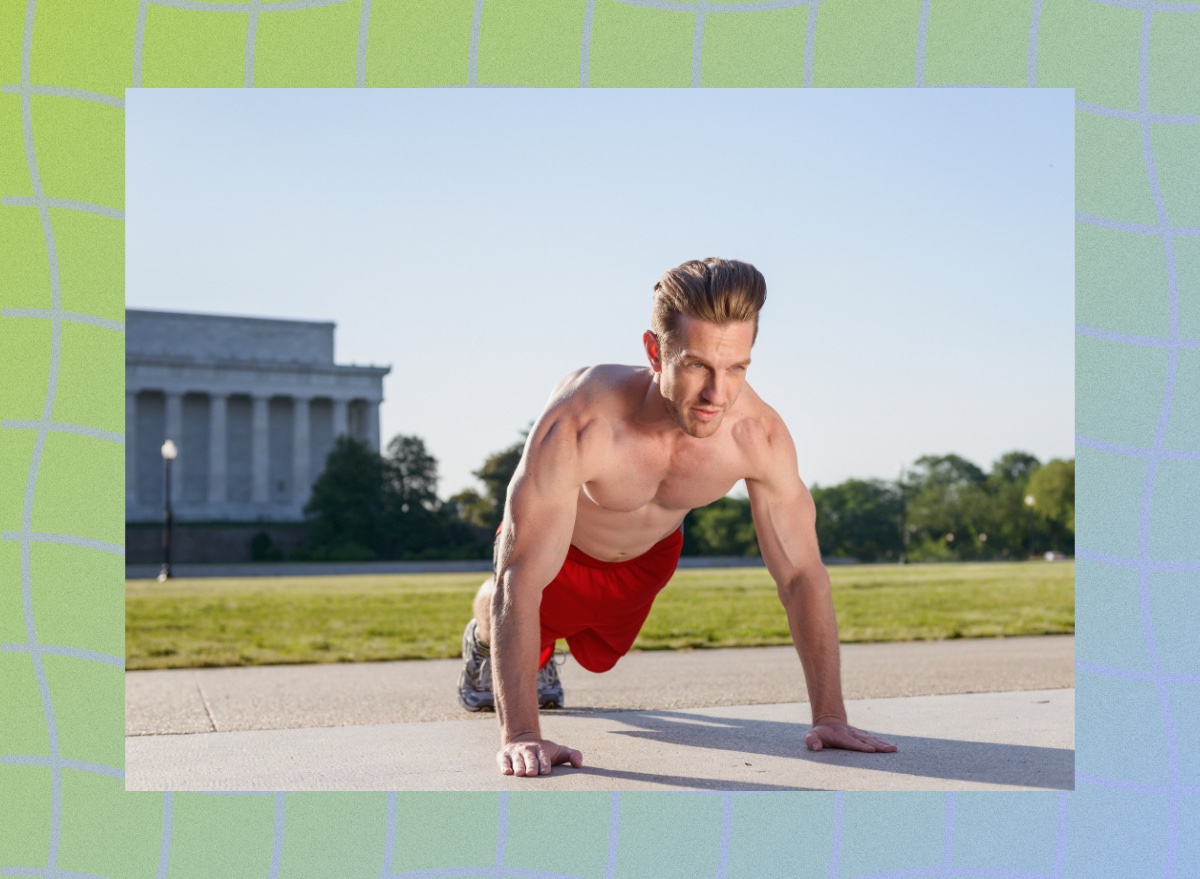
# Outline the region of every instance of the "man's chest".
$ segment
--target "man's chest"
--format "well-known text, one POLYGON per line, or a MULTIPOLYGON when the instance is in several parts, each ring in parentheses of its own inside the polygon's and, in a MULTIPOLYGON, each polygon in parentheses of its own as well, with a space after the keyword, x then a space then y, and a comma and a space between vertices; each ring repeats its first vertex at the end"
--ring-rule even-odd
POLYGON ((706 505, 724 496, 743 475, 739 452, 727 439, 714 437, 687 448, 670 450, 645 443, 618 444, 606 458, 602 473, 583 485, 583 494, 600 507, 613 512, 630 512, 640 510, 652 504, 669 510, 687 510, 706 505))

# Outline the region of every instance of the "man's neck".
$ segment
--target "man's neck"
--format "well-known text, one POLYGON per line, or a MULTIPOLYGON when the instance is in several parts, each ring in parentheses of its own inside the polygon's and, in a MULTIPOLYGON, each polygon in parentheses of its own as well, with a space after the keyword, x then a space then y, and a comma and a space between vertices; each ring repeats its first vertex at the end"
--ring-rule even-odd
POLYGON ((657 373, 650 372, 650 377, 636 415, 636 424, 644 432, 651 435, 662 445, 673 450, 699 440, 689 435, 678 422, 667 406, 661 392, 657 373))

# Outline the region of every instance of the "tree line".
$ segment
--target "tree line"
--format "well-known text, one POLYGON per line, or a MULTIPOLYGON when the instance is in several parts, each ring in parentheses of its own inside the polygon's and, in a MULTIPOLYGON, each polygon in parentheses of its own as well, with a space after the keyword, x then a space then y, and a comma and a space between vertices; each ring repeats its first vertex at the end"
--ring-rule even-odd
MULTIPOLYGON (((1074 459, 1054 459, 1043 463, 1031 454, 1014 450, 999 457, 987 473, 965 458, 954 454, 919 457, 896 481, 851 479, 830 487, 812 486, 818 539, 823 556, 867 562, 1002 560, 1020 559, 1049 552, 1074 553, 1074 459)), ((693 511, 685 521, 685 551, 701 555, 759 555, 748 498, 726 497, 707 507, 693 511)))
MULTIPOLYGON (((818 538, 823 555, 867 562, 1015 559, 1052 551, 1074 553, 1074 460, 1054 459, 1043 463, 1029 453, 1013 451, 999 457, 988 472, 955 454, 919 457, 896 481, 851 479, 830 487, 812 486, 818 538)), ((494 533, 502 519, 507 488, 523 452, 524 438, 489 456, 474 473, 483 490, 466 489, 443 501, 437 495, 437 463, 420 437, 400 435, 390 441, 382 455, 347 435, 338 438, 305 508, 308 525, 305 545, 289 557, 295 560, 391 560, 481 559, 490 557, 494 533)), ((748 498, 730 496, 687 514, 684 527, 684 555, 757 556, 759 551, 748 498)), ((278 550, 260 545, 255 552, 257 557, 279 558, 278 550)))

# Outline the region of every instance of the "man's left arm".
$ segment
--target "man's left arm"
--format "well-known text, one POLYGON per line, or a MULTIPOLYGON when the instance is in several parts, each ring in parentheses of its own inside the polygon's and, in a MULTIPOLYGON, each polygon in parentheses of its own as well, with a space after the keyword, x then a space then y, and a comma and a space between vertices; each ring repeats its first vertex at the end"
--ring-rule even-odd
POLYGON ((786 611, 790 632, 803 668, 812 712, 812 729, 805 737, 805 745, 815 751, 830 747, 872 752, 895 751, 894 745, 849 725, 842 695, 840 673, 840 649, 829 575, 821 561, 815 530, 816 512, 812 497, 799 477, 794 446, 781 422, 765 438, 766 449, 757 478, 746 478, 759 544, 766 567, 776 582, 780 599, 786 611))

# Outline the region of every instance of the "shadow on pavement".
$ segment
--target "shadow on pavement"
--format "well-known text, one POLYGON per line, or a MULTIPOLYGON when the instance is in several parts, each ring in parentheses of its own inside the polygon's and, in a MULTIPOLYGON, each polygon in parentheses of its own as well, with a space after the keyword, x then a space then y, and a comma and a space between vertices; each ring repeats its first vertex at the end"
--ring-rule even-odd
POLYGON ((808 791, 821 790, 817 788, 761 783, 740 782, 727 779, 718 779, 634 772, 585 766, 579 770, 571 767, 557 766, 552 770, 554 774, 586 775, 619 781, 645 782, 666 785, 671 785, 690 790, 737 791, 808 791))
POLYGON ((643 730, 619 730, 611 733, 680 746, 759 754, 773 758, 793 759, 929 778, 1017 786, 1028 786, 1074 790, 1074 750, 1067 749, 892 735, 872 727, 871 732, 898 746, 896 753, 865 753, 834 749, 811 752, 802 740, 811 727, 807 724, 754 720, 724 719, 675 711, 639 711, 620 711, 621 722, 643 730))

